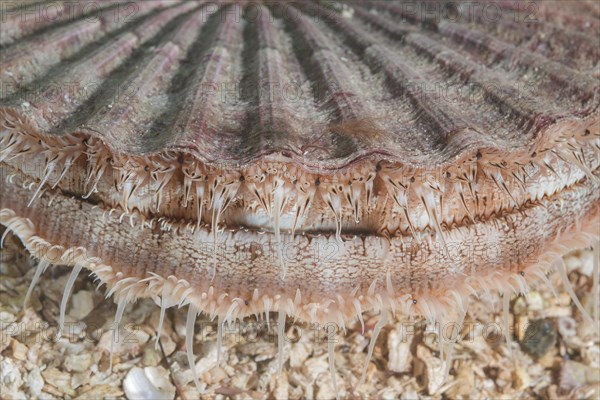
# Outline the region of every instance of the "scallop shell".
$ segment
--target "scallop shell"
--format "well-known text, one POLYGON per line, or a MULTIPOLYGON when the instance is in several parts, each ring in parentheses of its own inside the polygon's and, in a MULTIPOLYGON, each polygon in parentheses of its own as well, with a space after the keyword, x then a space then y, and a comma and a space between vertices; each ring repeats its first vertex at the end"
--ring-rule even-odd
POLYGON ((431 18, 421 8, 386 2, 363 3, 341 6, 341 13, 303 3, 296 5, 282 3, 270 8, 257 5, 229 5, 233 18, 208 18, 219 13, 214 5, 199 9, 195 2, 160 1, 129 3, 105 1, 98 15, 82 13, 79 19, 23 23, 19 12, 8 13, 8 21, 3 24, 2 49, 3 113, 25 120, 29 130, 63 136, 74 132, 99 138, 115 153, 148 155, 176 151, 189 154, 207 164, 237 167, 269 156, 290 159, 306 168, 341 169, 367 156, 419 166, 448 163, 477 149, 512 152, 530 148, 539 136, 562 119, 590 116, 598 107, 598 18, 589 12, 595 6, 583 2, 562 11, 547 3, 532 3, 523 9, 508 2, 493 3, 470 16, 455 3, 432 3, 431 18), (24 100, 32 106, 22 110, 24 100))
POLYGON ((598 240, 599 56, 600 10, 595 2, 531 2, 524 4, 506 1, 473 4, 450 2, 355 2, 325 6, 318 2, 214 3, 163 1, 128 2, 101 1, 90 14, 84 3, 53 2, 51 11, 42 2, 7 9, 1 37, 0 158, 5 181, 0 222, 16 233, 41 262, 36 277, 51 263, 75 266, 64 296, 82 267, 91 270, 118 300, 117 323, 125 305, 139 297, 153 297, 162 308, 188 304, 191 322, 200 311, 224 321, 274 311, 312 321, 344 324, 368 310, 382 311, 375 335, 387 319, 387 310, 421 314, 433 321, 446 318, 446 310, 466 311, 469 294, 480 291, 525 292, 530 282, 542 278, 566 246, 586 246, 598 240), (23 19, 29 6, 47 18, 23 19))

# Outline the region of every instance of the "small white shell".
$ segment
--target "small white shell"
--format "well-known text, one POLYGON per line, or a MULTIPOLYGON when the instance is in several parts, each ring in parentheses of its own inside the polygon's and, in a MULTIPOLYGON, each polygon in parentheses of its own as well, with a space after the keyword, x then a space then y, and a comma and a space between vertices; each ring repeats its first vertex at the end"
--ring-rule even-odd
POLYGON ((130 370, 123 383, 123 387, 127 398, 131 400, 136 399, 174 399, 176 393, 176 389, 169 379, 169 374, 164 368, 160 367, 149 367, 143 368, 135 367, 130 370))

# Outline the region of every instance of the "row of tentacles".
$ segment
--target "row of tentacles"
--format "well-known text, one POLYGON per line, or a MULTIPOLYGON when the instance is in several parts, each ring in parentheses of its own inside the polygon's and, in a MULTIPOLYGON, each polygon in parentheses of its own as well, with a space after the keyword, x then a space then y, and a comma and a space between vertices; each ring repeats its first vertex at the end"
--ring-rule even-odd
MULTIPOLYGON (((125 277, 100 259, 87 257, 85 248, 65 248, 61 246, 54 246, 35 234, 35 226, 29 219, 17 217, 10 209, 1 209, 0 222, 7 227, 3 240, 10 231, 20 238, 32 255, 40 258, 25 300, 25 304, 44 271, 52 264, 72 265, 73 269, 65 287, 60 307, 58 334, 63 330, 67 305, 75 280, 83 268, 88 269, 100 286, 106 284, 106 297, 113 297, 117 305, 115 320, 115 338, 126 305, 139 298, 150 297, 161 307, 160 319, 156 338, 158 342, 167 307, 188 307, 186 330, 186 344, 188 359, 198 390, 203 393, 206 389, 202 386, 196 373, 193 349, 194 325, 199 313, 203 313, 212 320, 217 320, 217 345, 219 362, 221 361, 223 330, 226 326, 252 314, 258 320, 264 315, 264 320, 269 321, 271 312, 279 313, 277 325, 280 369, 283 361, 283 339, 286 317, 310 317, 311 304, 300 307, 301 293, 297 290, 295 298, 271 298, 255 292, 252 301, 246 308, 242 299, 229 299, 226 295, 215 293, 212 287, 207 293, 195 294, 189 283, 172 276, 166 278, 153 274, 144 279, 125 277)), ((428 323, 441 328, 444 322, 451 322, 461 327, 467 311, 470 297, 483 293, 497 292, 503 297, 503 327, 509 353, 511 349, 508 320, 509 302, 512 295, 527 295, 530 283, 545 282, 556 297, 556 293, 546 274, 553 270, 558 271, 565 288, 585 319, 594 324, 600 324, 600 294, 599 289, 600 275, 600 247, 594 225, 599 221, 597 216, 584 226, 575 227, 556 238, 539 263, 520 274, 505 276, 494 273, 470 280, 455 290, 450 290, 442 297, 421 297, 418 302, 409 295, 401 296, 394 292, 389 279, 382 290, 375 291, 376 281, 365 295, 359 295, 353 300, 356 312, 355 316, 362 325, 364 334, 363 310, 373 310, 381 316, 372 334, 361 378, 356 387, 364 382, 367 368, 379 333, 388 322, 389 313, 424 315, 428 323), (595 254, 593 274, 593 317, 589 315, 578 299, 570 283, 562 257, 569 249, 586 247, 594 244, 595 254)), ((448 342, 449 347, 444 354, 444 342, 448 339, 438 330, 439 345, 445 377, 449 372, 452 360, 452 347, 460 336, 454 334, 448 342)), ((335 383, 334 341, 328 341, 328 349, 332 378, 335 383)), ((343 332, 348 318, 338 309, 338 319, 332 320, 343 332)), ((337 307, 342 305, 330 304, 334 315, 337 307)), ((112 369, 112 345, 110 363, 112 369)))
POLYGON ((361 219, 375 212, 382 214, 381 228, 377 234, 384 236, 411 236, 419 242, 423 237, 434 236, 443 242, 445 230, 520 207, 527 202, 534 202, 554 193, 545 191, 542 184, 532 194, 530 182, 557 174, 557 170, 581 171, 588 179, 596 181, 594 173, 600 154, 600 131, 596 131, 597 118, 592 118, 580 126, 539 143, 529 152, 518 152, 510 155, 481 152, 464 156, 463 160, 434 170, 400 165, 394 162, 379 162, 373 157, 360 161, 337 173, 308 171, 294 163, 261 161, 242 167, 207 165, 194 157, 172 152, 146 156, 120 155, 112 151, 99 139, 79 133, 60 136, 31 133, 24 121, 3 121, 5 129, 0 131, 0 161, 14 163, 20 160, 42 156, 42 165, 29 165, 39 182, 29 204, 33 203, 45 187, 57 188, 65 177, 73 178, 73 170, 86 169, 83 200, 95 195, 104 178, 104 191, 116 189, 122 199, 116 204, 104 204, 105 208, 120 209, 144 223, 155 223, 149 214, 158 214, 164 222, 161 227, 168 229, 174 225, 185 225, 198 228, 206 222, 216 236, 221 217, 229 206, 236 204, 246 195, 243 206, 254 212, 260 211, 272 218, 273 231, 277 237, 280 231, 279 221, 283 213, 294 213, 292 236, 300 229, 310 207, 319 199, 335 225, 336 237, 341 243, 342 227, 360 223, 361 219), (479 201, 478 188, 489 184, 498 188, 497 200, 484 205, 479 201), (384 209, 376 203, 374 188, 377 180, 380 197, 388 197, 392 200, 391 209, 384 209), (411 206, 419 203, 427 214, 426 223, 411 206), (178 201, 164 204, 163 197, 166 192, 178 201), (459 206, 460 214, 445 212, 445 207, 459 206))

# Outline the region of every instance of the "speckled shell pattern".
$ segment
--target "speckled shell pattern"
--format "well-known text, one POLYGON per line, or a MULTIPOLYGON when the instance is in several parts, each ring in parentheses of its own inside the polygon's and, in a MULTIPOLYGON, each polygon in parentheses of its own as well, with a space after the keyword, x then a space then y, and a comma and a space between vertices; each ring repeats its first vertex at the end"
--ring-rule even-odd
POLYGON ((521 2, 503 1, 470 3, 373 1, 338 3, 331 7, 312 2, 216 3, 161 1, 124 2, 104 0, 89 5, 58 2, 25 4, 21 10, 15 4, 4 6, 0 40, 2 95, 0 115, 16 114, 28 121, 29 129, 58 136, 81 131, 100 139, 116 153, 147 155, 175 151, 189 154, 209 165, 238 166, 268 157, 296 162, 308 169, 338 170, 369 155, 410 165, 445 164, 468 152, 487 148, 509 153, 530 146, 547 127, 564 118, 589 116, 598 110, 599 95, 598 72, 600 22, 597 2, 521 2))

